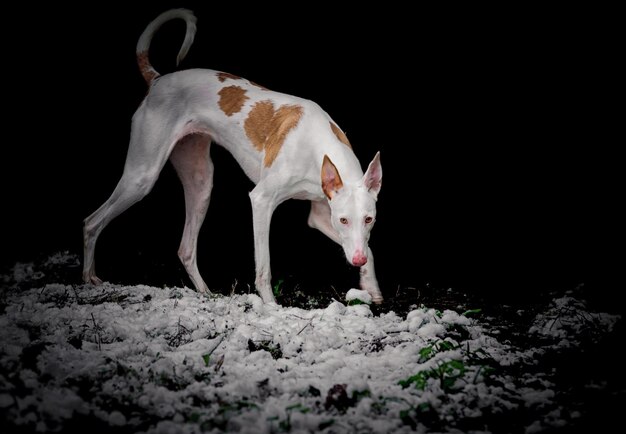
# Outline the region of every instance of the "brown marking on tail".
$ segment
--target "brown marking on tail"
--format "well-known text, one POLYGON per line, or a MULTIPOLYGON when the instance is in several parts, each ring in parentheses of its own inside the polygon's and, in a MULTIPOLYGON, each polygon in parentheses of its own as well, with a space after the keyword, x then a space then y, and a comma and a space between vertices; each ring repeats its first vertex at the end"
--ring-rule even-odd
POLYGON ((137 62, 141 73, 147 84, 151 85, 154 80, 161 75, 154 69, 149 60, 148 53, 149 52, 145 51, 137 54, 137 62))
POLYGON ((264 167, 269 167, 275 160, 289 132, 296 127, 303 113, 303 107, 296 105, 284 105, 275 110, 272 101, 261 101, 256 103, 248 115, 244 123, 244 127, 246 134, 258 151, 265 150, 264 163, 264 167))
POLYGON ((221 109, 227 116, 231 116, 235 113, 239 112, 248 98, 246 95, 246 90, 238 86, 232 85, 221 89, 218 94, 220 95, 219 105, 221 109))

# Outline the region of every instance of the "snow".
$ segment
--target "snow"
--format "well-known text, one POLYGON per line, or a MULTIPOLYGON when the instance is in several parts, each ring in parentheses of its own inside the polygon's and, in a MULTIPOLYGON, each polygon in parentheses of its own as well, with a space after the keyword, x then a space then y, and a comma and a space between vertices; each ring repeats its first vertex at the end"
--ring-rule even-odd
POLYGON ((612 330, 620 317, 619 315, 613 315, 605 313, 593 313, 589 312, 585 303, 569 295, 552 300, 552 305, 547 311, 537 314, 529 332, 544 337, 549 337, 558 339, 558 346, 563 348, 572 347, 581 334, 587 334, 592 336, 612 330))
POLYGON ((366 291, 353 288, 346 293, 346 300, 349 305, 352 300, 358 300, 365 304, 371 304, 372 300, 371 295, 366 291))
MULTIPOLYGON (((205 297, 187 288, 157 288, 148 286, 37 284, 43 273, 32 264, 15 265, 12 277, 16 283, 28 283, 33 287, 5 291, 5 307, 0 316, 0 411, 11 424, 43 431, 60 430, 78 415, 88 416, 107 427, 131 426, 134 432, 158 433, 237 432, 261 433, 280 432, 361 432, 382 433, 427 432, 426 420, 433 410, 446 422, 450 432, 458 432, 455 420, 478 418, 484 414, 513 411, 521 406, 545 409, 546 421, 530 421, 524 431, 532 433, 565 424, 567 416, 555 407, 553 385, 529 375, 516 376, 501 368, 531 362, 535 350, 522 351, 497 340, 481 322, 448 309, 442 312, 422 306, 402 317, 393 312, 373 315, 366 292, 351 289, 345 300, 360 300, 366 304, 348 305, 336 300, 323 309, 304 309, 264 304, 256 294, 205 297), (460 327, 468 333, 464 339, 450 333, 460 327)), ((555 306, 537 316, 529 332, 558 338, 557 344, 574 341, 579 330, 571 318, 587 317, 597 328, 610 329, 619 317, 590 314, 572 297, 554 300, 555 306)), ((45 266, 76 266, 76 256, 60 254, 50 258, 45 266)))

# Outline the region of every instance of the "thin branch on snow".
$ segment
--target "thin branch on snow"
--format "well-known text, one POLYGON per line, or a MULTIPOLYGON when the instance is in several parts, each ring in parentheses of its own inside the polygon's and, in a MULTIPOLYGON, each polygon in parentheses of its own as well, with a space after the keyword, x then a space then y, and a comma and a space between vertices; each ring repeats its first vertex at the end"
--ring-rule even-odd
POLYGON ((95 334, 96 342, 98 346, 98 350, 101 351, 102 349, 101 345, 102 341, 100 333, 100 328, 96 322, 95 318, 92 311, 91 316, 94 326, 94 330, 95 334))
POLYGON ((308 326, 310 326, 315 318, 315 316, 313 316, 297 334, 298 337, 308 326))

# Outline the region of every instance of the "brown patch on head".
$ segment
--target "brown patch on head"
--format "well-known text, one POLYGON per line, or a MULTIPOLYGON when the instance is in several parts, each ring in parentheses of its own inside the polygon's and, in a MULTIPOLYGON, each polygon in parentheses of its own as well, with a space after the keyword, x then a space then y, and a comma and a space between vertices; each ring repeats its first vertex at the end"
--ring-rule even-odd
POLYGON ((148 53, 149 52, 145 51, 137 54, 137 62, 141 73, 143 77, 148 84, 150 84, 161 75, 154 69, 149 60, 148 53))
POLYGON ((244 123, 244 127, 246 134, 256 149, 260 151, 265 150, 264 164, 267 168, 273 163, 279 152, 289 132, 296 127, 303 113, 302 107, 297 105, 285 105, 281 106, 275 111, 272 102, 265 100, 256 103, 253 107, 244 123))
POLYGON ((233 85, 221 89, 218 94, 220 95, 219 105, 222 110, 227 116, 231 116, 235 113, 239 112, 248 98, 246 95, 246 90, 238 86, 233 85))
POLYGON ((338 139, 341 142, 347 146, 352 149, 352 147, 347 137, 343 131, 334 123, 330 120, 330 126, 332 131, 338 139))
POLYGON ((224 82, 226 79, 230 79, 237 80, 241 78, 237 76, 229 73, 223 72, 219 72, 216 74, 218 79, 220 82, 224 82))

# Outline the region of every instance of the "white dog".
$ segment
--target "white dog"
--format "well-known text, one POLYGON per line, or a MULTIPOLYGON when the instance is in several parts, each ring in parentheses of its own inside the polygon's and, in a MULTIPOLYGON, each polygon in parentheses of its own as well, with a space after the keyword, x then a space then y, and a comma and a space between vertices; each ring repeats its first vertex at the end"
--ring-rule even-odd
POLYGON ((274 210, 282 201, 292 198, 312 201, 308 223, 341 245, 349 262, 360 268, 360 285, 379 304, 383 300, 375 274, 373 258, 368 242, 376 215, 376 199, 381 187, 382 171, 378 152, 364 174, 346 136, 328 114, 312 101, 271 91, 250 81, 227 73, 203 69, 185 70, 162 76, 154 70, 148 58, 149 45, 154 34, 164 22, 178 18, 186 21, 186 35, 177 60, 184 58, 193 41, 196 29, 194 13, 183 8, 164 12, 148 25, 137 43, 137 57, 141 72, 151 89, 133 117, 130 143, 122 177, 109 199, 84 221, 84 282, 101 283, 95 272, 94 255, 97 238, 107 224, 150 191, 169 157, 183 185, 186 207, 186 221, 178 254, 196 289, 201 292, 210 292, 198 270, 196 259, 198 234, 208 208, 213 182, 213 165, 210 155, 210 144, 214 142, 226 148, 256 185, 249 195, 252 205, 257 289, 264 302, 275 302, 271 287, 269 240, 270 221, 274 210))

